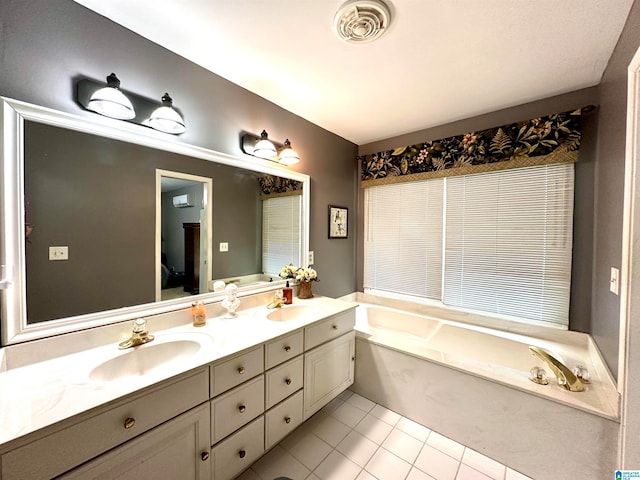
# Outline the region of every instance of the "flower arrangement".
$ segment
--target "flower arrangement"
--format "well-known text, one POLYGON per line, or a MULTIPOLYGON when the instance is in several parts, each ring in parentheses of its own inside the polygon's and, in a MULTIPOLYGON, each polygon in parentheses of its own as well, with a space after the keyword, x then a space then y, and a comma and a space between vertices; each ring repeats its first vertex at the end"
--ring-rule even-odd
POLYGON ((319 281, 317 277, 317 272, 313 269, 309 267, 304 268, 299 268, 296 273, 296 280, 302 282, 319 281))
POLYGON ((294 279, 300 282, 319 281, 317 277, 317 272, 313 269, 309 267, 297 267, 292 264, 290 264, 283 267, 279 275, 282 279, 294 279))

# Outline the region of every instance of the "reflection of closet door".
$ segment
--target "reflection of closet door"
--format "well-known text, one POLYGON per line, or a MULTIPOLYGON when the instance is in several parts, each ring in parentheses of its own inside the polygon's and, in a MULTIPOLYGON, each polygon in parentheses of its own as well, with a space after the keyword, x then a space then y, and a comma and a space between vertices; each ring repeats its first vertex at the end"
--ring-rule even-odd
POLYGON ((200 223, 183 223, 184 232, 185 270, 184 291, 194 294, 199 294, 200 254, 200 223))

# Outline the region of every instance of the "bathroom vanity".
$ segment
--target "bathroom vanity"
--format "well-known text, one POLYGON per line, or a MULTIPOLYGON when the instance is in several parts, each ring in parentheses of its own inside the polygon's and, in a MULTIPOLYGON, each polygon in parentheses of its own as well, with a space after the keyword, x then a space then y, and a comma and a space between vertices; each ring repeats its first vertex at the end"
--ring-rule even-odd
POLYGON ((153 332, 153 317, 148 320, 156 341, 135 348, 139 351, 162 347, 168 343, 178 349, 192 338, 208 337, 200 351, 186 360, 179 360, 179 369, 171 364, 136 375, 127 373, 122 377, 103 366, 115 361, 119 372, 124 364, 114 344, 25 367, 19 377, 13 369, 0 373, 3 416, 18 412, 25 399, 12 402, 7 392, 23 387, 19 378, 29 378, 30 371, 45 366, 60 376, 55 385, 62 385, 63 392, 58 402, 41 412, 50 424, 35 428, 39 420, 23 418, 33 431, 7 441, 7 430, 3 434, 0 455, 1 478, 5 480, 62 478, 67 479, 104 478, 168 478, 220 480, 232 479, 354 382, 355 346, 355 304, 319 297, 272 310, 259 306, 242 311, 236 319, 211 318, 206 326, 199 329, 186 325, 161 332, 153 332), (78 412, 64 418, 64 410, 78 412), (115 359, 106 358, 111 348, 115 359), (60 417, 56 422, 52 410, 60 417))

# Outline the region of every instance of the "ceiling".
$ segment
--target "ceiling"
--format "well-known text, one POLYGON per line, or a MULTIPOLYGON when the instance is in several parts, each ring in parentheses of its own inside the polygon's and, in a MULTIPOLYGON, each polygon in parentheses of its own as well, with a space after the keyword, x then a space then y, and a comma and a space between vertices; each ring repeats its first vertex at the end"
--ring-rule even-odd
POLYGON ((340 39, 333 30, 333 19, 343 0, 74 0, 166 48, 304 118, 359 145, 599 84, 634 0, 385 0, 392 14, 390 27, 379 39, 367 44, 350 44, 340 39))

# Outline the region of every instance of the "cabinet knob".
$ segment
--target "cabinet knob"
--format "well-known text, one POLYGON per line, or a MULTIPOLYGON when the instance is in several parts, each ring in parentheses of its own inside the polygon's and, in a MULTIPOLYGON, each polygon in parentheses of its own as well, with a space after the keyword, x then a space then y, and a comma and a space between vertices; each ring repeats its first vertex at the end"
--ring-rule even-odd
POLYGON ((246 451, 244 450, 240 450, 238 453, 239 458, 243 459, 246 455, 246 451))
POLYGON ((284 421, 285 421, 286 424, 289 424, 291 422, 291 418, 289 417, 285 417, 284 421))
POLYGON ((135 424, 135 419, 130 417, 128 418, 126 418, 124 422, 124 428, 127 429, 131 429, 135 424))
POLYGON ((334 324, 332 327, 332 329, 337 330, 338 329, 337 325, 334 324))
POLYGON ((292 381, 290 378, 289 378, 285 379, 286 386, 287 385, 291 385, 292 381))
POLYGON ((291 347, 289 345, 285 345, 284 348, 285 352, 289 352, 291 351, 291 347))
POLYGON ((238 409, 240 413, 244 413, 246 409, 246 406, 244 405, 240 405, 238 408, 238 409))
POLYGON ((201 453, 201 460, 203 461, 207 461, 209 458, 209 452, 205 452, 207 451, 201 453))
POLYGON ((245 372, 245 367, 242 366, 238 368, 238 373, 240 374, 244 374, 245 372))

